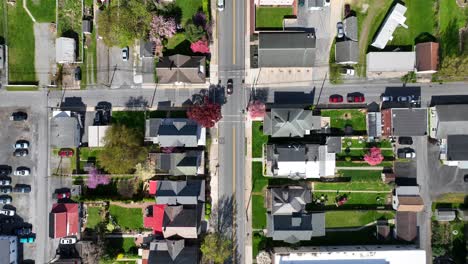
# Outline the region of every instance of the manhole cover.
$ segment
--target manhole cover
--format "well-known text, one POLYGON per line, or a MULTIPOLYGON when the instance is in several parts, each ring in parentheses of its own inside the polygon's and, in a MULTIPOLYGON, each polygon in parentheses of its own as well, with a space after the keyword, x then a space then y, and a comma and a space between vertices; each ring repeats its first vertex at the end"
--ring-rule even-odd
POLYGON ((224 144, 225 142, 225 138, 223 137, 219 137, 219 141, 218 139, 219 144, 224 144))

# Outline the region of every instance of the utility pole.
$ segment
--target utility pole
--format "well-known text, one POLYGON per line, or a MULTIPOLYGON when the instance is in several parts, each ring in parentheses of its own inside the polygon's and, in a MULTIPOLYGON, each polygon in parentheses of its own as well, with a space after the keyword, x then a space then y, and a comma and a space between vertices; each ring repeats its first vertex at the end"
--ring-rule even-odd
POLYGON ((315 103, 314 108, 317 106, 320 100, 321 95, 323 90, 325 81, 326 81, 328 72, 326 72, 324 78, 320 89, 319 96, 317 98, 316 105, 315 103))

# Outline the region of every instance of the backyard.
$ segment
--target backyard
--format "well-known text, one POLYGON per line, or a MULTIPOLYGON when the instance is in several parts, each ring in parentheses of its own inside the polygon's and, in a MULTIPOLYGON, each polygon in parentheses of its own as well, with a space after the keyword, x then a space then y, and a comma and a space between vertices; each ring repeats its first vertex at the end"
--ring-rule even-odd
MULTIPOLYGON (((123 254, 125 258, 129 258, 136 257, 138 253, 138 248, 136 247, 134 238, 130 237, 131 238, 109 238, 105 240, 105 252, 112 258, 116 258, 119 254, 123 254)), ((125 263, 120 261, 119 261, 118 263, 125 263)), ((134 263, 136 262, 131 262, 134 263)))
POLYGON ((433 256, 441 256, 445 255, 453 258, 455 264, 461 264, 466 263, 466 255, 467 253, 465 231, 465 223, 456 219, 455 221, 449 222, 440 223, 435 221, 432 222, 432 248, 433 256))
POLYGON ((366 110, 353 110, 348 109, 344 110, 321 110, 321 116, 326 117, 330 117, 330 125, 332 130, 336 130, 337 133, 343 133, 346 126, 351 126, 353 129, 355 134, 365 134, 366 130, 366 110))
POLYGON ((143 214, 141 208, 126 208, 115 205, 110 205, 109 212, 110 215, 116 223, 123 230, 138 230, 143 229, 143 214))
POLYGON ((101 215, 101 210, 103 210, 99 207, 94 207, 88 206, 87 209, 87 214, 88 212, 86 227, 92 229, 98 225, 103 219, 101 215))
POLYGON ((387 199, 390 195, 390 193, 380 192, 382 193, 374 193, 352 192, 323 192, 317 191, 313 193, 313 198, 315 202, 318 198, 321 202, 320 206, 319 204, 312 204, 308 206, 308 209, 313 210, 320 209, 325 210, 360 209, 377 209, 377 207, 385 206, 387 199), (343 204, 338 206, 337 205, 336 201, 342 197, 346 197, 347 201, 343 204))
MULTIPOLYGON (((438 21, 439 28, 438 33, 440 38, 440 42, 441 52, 442 58, 449 55, 458 55, 459 37, 458 39, 459 29, 465 26, 468 21, 468 11, 463 12, 463 9, 458 6, 455 1, 438 1, 439 6, 438 21)), ((468 10, 468 8, 464 9, 468 10)))
POLYGON ((369 211, 364 211, 351 210, 347 211, 326 211, 325 222, 326 220, 326 228, 339 228, 360 227, 380 219, 392 219, 395 217, 395 213, 392 211, 377 211, 373 210, 369 211))
POLYGON ((255 27, 258 29, 281 29, 283 26, 283 21, 284 17, 292 15, 293 11, 291 7, 257 7, 255 14, 256 21, 255 22, 255 27))
POLYGON ((82 48, 83 44, 82 27, 82 5, 81 1, 71 0, 58 0, 58 10, 57 33, 57 37, 66 37, 75 39, 76 43, 77 51, 76 57, 77 61, 82 61, 82 48))
POLYGON ((263 145, 267 143, 268 141, 268 136, 263 134, 263 122, 261 121, 253 121, 252 124, 252 157, 255 158, 261 158, 263 155, 262 150, 263 152, 263 145))
POLYGON ((29 10, 38 23, 39 22, 55 23, 56 19, 56 0, 27 0, 27 6, 29 10))

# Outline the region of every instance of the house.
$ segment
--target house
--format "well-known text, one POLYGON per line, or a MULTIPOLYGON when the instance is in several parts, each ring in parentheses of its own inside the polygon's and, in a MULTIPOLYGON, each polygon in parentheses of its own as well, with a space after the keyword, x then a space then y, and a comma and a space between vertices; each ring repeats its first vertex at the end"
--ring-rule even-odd
POLYGON ((450 210, 442 209, 436 209, 435 212, 435 219, 440 222, 447 222, 454 221, 456 218, 456 211, 454 210, 448 209, 450 210))
POLYGON ((155 264, 198 264, 200 256, 199 255, 199 248, 194 245, 188 245, 184 239, 155 239, 149 243, 149 247, 142 250, 142 263, 155 264))
POLYGON ((468 113, 468 104, 459 104, 455 105, 439 105, 432 107, 430 111, 431 115, 431 137, 439 139, 446 139, 448 135, 468 135, 468 115, 465 113, 468 113))
POLYGON ((398 26, 402 26, 407 29, 409 27, 405 24, 406 18, 404 15, 407 9, 404 5, 398 4, 394 5, 389 14, 388 13, 374 40, 371 44, 373 46, 380 49, 384 49, 388 42, 392 40, 394 32, 398 26))
POLYGON ((258 5, 263 6, 292 6, 294 2, 294 0, 259 0, 258 5))
POLYGON ((418 264, 426 264, 426 252, 415 245, 353 245, 351 246, 333 246, 327 247, 323 246, 315 247, 297 247, 293 248, 287 247, 274 247, 273 254, 272 263, 277 264, 346 264, 385 264, 401 264, 405 263, 418 264))
POLYGON ((75 39, 71 38, 70 38, 61 37, 56 39, 56 62, 61 64, 66 63, 74 63, 76 59, 76 55, 75 52, 76 48, 76 44, 75 39))
POLYGON ((397 238, 405 241, 410 242, 414 241, 416 239, 418 230, 417 225, 417 213, 415 212, 403 211, 405 212, 399 211, 397 211, 396 214, 395 224, 396 236, 397 238))
POLYGON ((49 226, 50 238, 60 238, 68 236, 79 236, 80 232, 80 218, 79 214, 80 210, 80 207, 78 203, 57 203, 52 206, 52 210, 50 214, 49 226))
POLYGON ((71 111, 54 111, 53 116, 51 120, 50 130, 51 138, 50 136, 52 148, 75 148, 81 145, 81 130, 78 119, 73 115, 71 111))
POLYGON ((265 135, 269 135, 273 137, 304 137, 304 135, 309 135, 311 131, 316 130, 320 130, 321 126, 321 116, 314 116, 312 111, 308 110, 298 109, 281 109, 275 108, 268 112, 267 111, 265 118, 264 117, 263 132, 265 135))
POLYGON ((345 38, 353 41, 358 42, 358 21, 356 16, 347 16, 343 21, 343 26, 345 38))
POLYGON ((175 55, 162 57, 156 65, 156 71, 158 83, 165 84, 172 83, 176 84, 189 83, 206 83, 206 60, 204 56, 189 56, 178 54, 175 55))
POLYGON ((335 175, 335 153, 329 153, 327 145, 302 144, 269 144, 266 145, 265 176, 269 177, 298 179, 313 178, 317 178, 335 175))
POLYGON ((162 147, 196 147, 205 145, 206 137, 206 129, 202 127, 192 120, 184 118, 151 118, 146 120, 145 125, 145 141, 150 141, 154 144, 158 144, 162 147))
POLYGON ((435 42, 425 42, 416 44, 415 53, 416 51, 416 73, 420 73, 422 74, 429 73, 433 73, 437 72, 438 68, 439 60, 439 43, 435 42))
POLYGON ((391 229, 389 224, 387 220, 377 220, 376 229, 376 235, 378 239, 385 240, 389 238, 391 229))
POLYGON ((367 72, 371 77, 375 77, 380 75, 384 73, 395 73, 399 75, 403 75, 415 70, 415 51, 407 52, 370 52, 366 55, 367 57, 367 72))
POLYGON ((382 136, 382 120, 381 118, 382 116, 380 112, 368 112, 367 114, 366 125, 368 136, 374 138, 378 138, 382 136))
POLYGON ((428 125, 427 110, 418 108, 392 108, 390 109, 385 109, 381 111, 382 135, 387 136, 427 136, 428 125))
POLYGON ((314 67, 315 55, 316 39, 313 33, 308 32, 286 31, 280 32, 259 32, 258 59, 258 63, 259 67, 271 67, 275 68, 288 67, 314 67))
POLYGON ((444 165, 451 166, 456 166, 462 169, 468 169, 468 135, 466 134, 464 135, 449 135, 444 139, 441 140, 441 147, 440 158, 444 165))
POLYGON ((179 204, 188 205, 195 205, 199 203, 205 201, 205 181, 203 180, 170 181, 166 180, 162 180, 158 181, 150 181, 156 185, 154 191, 150 187, 150 194, 154 194, 156 199, 156 204, 160 204, 175 205, 179 204))
POLYGON ((181 176, 200 175, 204 174, 205 170, 204 161, 204 151, 194 151, 196 150, 179 153, 156 153, 154 154, 156 161, 156 170, 157 174, 166 174, 176 176, 181 176))
POLYGON ((88 35, 92 33, 92 20, 88 19, 83 19, 82 22, 82 31, 83 33, 88 35))
POLYGON ((204 211, 202 205, 178 205, 156 204, 146 208, 146 211, 144 217, 144 228, 151 228, 155 234, 162 234, 166 238, 177 236, 184 238, 196 239, 201 230, 200 222, 204 211))
POLYGON ((19 263, 18 256, 18 238, 17 236, 13 236, 1 235, 0 238, 0 258, 2 261, 2 263, 16 264, 19 263))
POLYGON ((399 186, 395 188, 395 192, 392 198, 392 206, 394 210, 406 212, 421 212, 424 208, 424 203, 420 195, 419 186, 399 186))
POLYGON ((325 236, 325 213, 305 213, 305 207, 306 203, 311 202, 311 195, 310 190, 299 186, 289 186, 282 188, 269 188, 267 191, 267 237, 270 237, 274 240, 280 240, 289 243, 296 243, 305 240, 309 240, 313 237, 325 236))
POLYGON ((104 147, 105 145, 105 137, 106 133, 110 126, 88 126, 88 147, 104 147))
POLYGON ((346 40, 344 41, 340 41, 336 42, 335 51, 335 62, 338 64, 344 64, 342 65, 351 64, 357 64, 359 61, 359 45, 357 41, 350 40, 346 40))

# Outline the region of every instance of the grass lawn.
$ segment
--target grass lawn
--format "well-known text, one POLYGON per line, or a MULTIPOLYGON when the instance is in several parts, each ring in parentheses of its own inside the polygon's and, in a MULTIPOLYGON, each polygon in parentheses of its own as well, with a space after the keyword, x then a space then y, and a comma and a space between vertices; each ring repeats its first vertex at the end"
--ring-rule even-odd
POLYGON ((352 126, 355 132, 360 132, 362 133, 366 131, 366 111, 362 110, 352 110, 346 109, 348 110, 322 110, 321 115, 325 117, 330 117, 331 121, 331 128, 337 130, 344 131, 344 127, 348 125, 352 126))
POLYGON ((86 147, 82 147, 79 149, 80 153, 80 160, 88 160, 93 158, 97 158, 98 154, 102 151, 102 148, 94 148, 86 147))
POLYGON ((386 140, 382 140, 381 142, 371 143, 365 141, 365 139, 363 140, 356 139, 350 138, 343 138, 342 143, 342 148, 344 149, 348 147, 351 148, 369 148, 374 146, 382 148, 390 148, 392 147, 392 143, 390 141, 386 140))
POLYGON ((145 127, 145 113, 142 111, 114 111, 112 114, 112 122, 116 124, 126 125, 127 127, 135 129, 141 132, 142 135, 144 135, 145 127))
POLYGON ((108 255, 114 258, 119 254, 124 254, 124 256, 132 257, 137 255, 138 251, 133 238, 129 237, 131 238, 107 238, 105 241, 105 250, 108 255))
POLYGON ((7 86, 6 89, 8 91, 36 91, 38 90, 38 86, 7 86))
POLYGON ((439 223, 435 221, 432 222, 432 248, 444 248, 446 251, 448 256, 452 257, 454 259, 454 263, 466 263, 466 254, 467 254, 465 231, 465 224, 467 223, 457 220, 447 223, 439 223))
POLYGON ((56 1, 54 0, 27 0, 27 6, 30 11, 37 22, 56 22, 56 1))
MULTIPOLYGON (((5 21, 4 19, 0 19, 0 44, 3 45, 5 41, 5 35, 4 29, 5 21)), ((0 4, 0 17, 4 18, 5 17, 7 16, 6 11, 6 1, 2 1, 0 4)))
POLYGON ((391 194, 387 193, 339 193, 341 192, 336 193, 324 192, 325 193, 319 192, 314 192, 313 194, 314 200, 323 197, 325 198, 325 208, 323 209, 330 210, 350 209, 365 208, 371 208, 369 207, 375 208, 375 206, 384 206, 386 202, 386 198, 391 194), (335 197, 346 194, 348 201, 343 205, 336 207, 335 197))
POLYGON ((291 7, 256 7, 256 15, 255 28, 262 28, 281 29, 283 26, 283 17, 292 15, 293 11, 291 7))
MULTIPOLYGON (((363 158, 365 154, 367 154, 369 151, 368 147, 364 149, 351 149, 347 151, 345 148, 342 152, 338 153, 337 154, 338 157, 347 157, 345 156, 354 157, 359 157, 363 158)), ((385 157, 394 157, 394 153, 393 150, 381 150, 381 154, 385 157)))
POLYGON ((193 53, 190 47, 191 44, 190 41, 185 38, 185 34, 183 33, 178 33, 168 40, 168 42, 165 47, 164 54, 166 56, 168 56, 176 54, 191 54, 193 53))
MULTIPOLYGON (((373 167, 366 162, 341 161, 336 161, 336 167, 373 167)), ((393 167, 393 162, 391 161, 383 161, 383 162, 375 166, 382 167, 393 167)))
POLYGON ((100 214, 101 210, 101 208, 99 207, 89 207, 87 208, 88 216, 86 226, 88 228, 93 228, 96 226, 103 220, 100 214))
POLYGON ((33 23, 30 17, 29 17, 21 4, 14 5, 16 6, 7 5, 8 18, 8 38, 9 52, 8 56, 9 70, 9 83, 28 83, 33 84, 37 83, 34 60, 35 48, 35 40, 34 36, 33 23))
POLYGON ((458 6, 455 1, 439 1, 439 12, 438 16, 439 22, 439 30, 441 53, 443 57, 450 55, 457 55, 458 53, 459 39, 458 35, 459 33, 459 29, 464 26, 468 18, 468 10, 464 15, 463 9, 458 6))
POLYGON ((267 178, 263 176, 263 173, 262 162, 252 162, 252 184, 253 192, 262 192, 262 191, 268 184, 268 180, 267 178))
POLYGON ((198 10, 202 10, 203 8, 202 0, 176 0, 175 3, 177 6, 181 8, 182 12, 182 16, 181 20, 182 26, 185 26, 187 20, 192 19, 192 17, 196 14, 198 10))
POLYGON ((381 171, 379 170, 376 171, 372 170, 341 170, 337 172, 344 177, 352 179, 348 182, 318 182, 314 184, 314 190, 335 190, 339 191, 344 190, 363 190, 384 191, 390 191, 392 187, 382 182, 381 177, 381 171))
POLYGON ((139 208, 125 208, 118 206, 114 205, 110 205, 109 212, 110 214, 119 226, 124 230, 132 229, 134 230, 143 228, 143 219, 142 210, 139 208))
POLYGON ((58 0, 58 10, 57 33, 57 37, 65 37, 74 38, 78 47, 77 52, 77 59, 78 61, 82 60, 82 56, 83 56, 81 47, 83 46, 82 25, 82 6, 81 1, 71 0, 58 0))
POLYGON ((96 48, 97 50, 96 35, 96 30, 93 31, 90 37, 90 41, 88 46, 84 49, 83 60, 83 64, 81 64, 82 78, 80 83, 81 89, 86 89, 88 84, 97 84, 97 53, 96 48), (92 67, 88 67, 88 63, 92 67))
POLYGON ((252 157, 254 158, 258 158, 262 157, 263 153, 262 152, 262 146, 268 142, 268 136, 263 134, 263 122, 259 121, 256 121, 252 122, 252 157))
POLYGON ((343 177, 350 177, 352 181, 369 182, 381 182, 381 173, 383 173, 379 170, 339 170, 338 173, 339 174, 343 177))
POLYGON ((437 199, 433 202, 436 203, 454 203, 463 204, 468 197, 468 194, 464 193, 446 193, 448 194, 444 194, 436 198, 437 199))
POLYGON ((177 46, 186 40, 185 38, 185 34, 183 33, 176 33, 172 38, 168 39, 168 43, 166 44, 166 48, 169 49, 176 49, 177 46))
POLYGON ((258 195, 252 195, 252 228, 257 229, 264 229, 266 226, 266 208, 264 208, 264 196, 258 195))
POLYGON ((259 250, 262 246, 262 243, 266 238, 260 234, 255 233, 253 236, 252 247, 252 258, 255 259, 258 254, 259 250))
POLYGON ((372 210, 373 211, 326 211, 326 217, 325 215, 326 224, 326 228, 339 228, 358 227, 363 226, 379 219, 390 219, 394 218, 395 214, 393 211, 384 212, 372 210))

